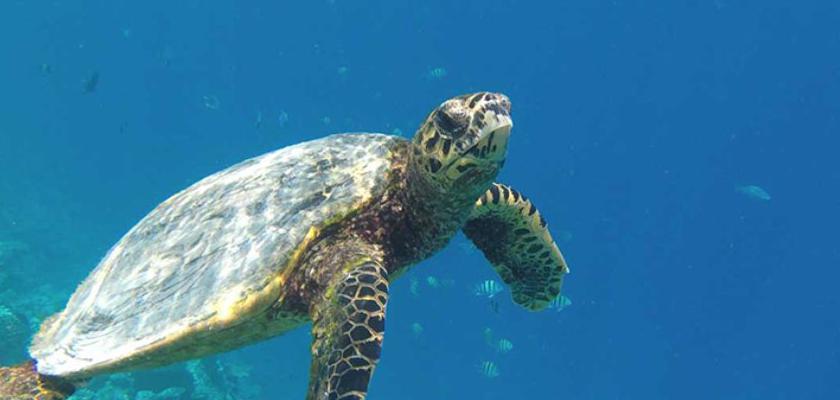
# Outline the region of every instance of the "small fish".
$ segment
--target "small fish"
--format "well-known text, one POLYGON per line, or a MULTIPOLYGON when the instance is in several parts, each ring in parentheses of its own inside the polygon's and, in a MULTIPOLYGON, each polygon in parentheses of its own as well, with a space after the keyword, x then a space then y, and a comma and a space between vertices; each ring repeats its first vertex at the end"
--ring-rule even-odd
POLYGON ((330 117, 328 116, 324 116, 323 118, 322 116, 321 122, 325 125, 329 125, 331 122, 332 121, 330 117))
POLYGON ((427 79, 432 80, 440 80, 444 78, 448 75, 448 73, 446 69, 442 67, 436 67, 431 69, 426 73, 426 75, 427 79))
POLYGON ((737 186, 736 191, 746 196, 754 199, 763 201, 767 201, 771 200, 771 197, 767 191, 762 188, 758 186, 753 185, 737 186))
POLYGON ((263 115, 261 111, 258 111, 257 113, 256 120, 254 125, 256 129, 258 129, 262 126, 263 120, 263 115))
POLYGON ((278 114, 277 121, 278 123, 281 128, 285 127, 289 120, 289 115, 286 111, 282 111, 278 114))
POLYGON ((563 295, 560 295, 555 298, 549 303, 549 309, 553 309, 558 312, 559 312, 570 306, 572 302, 569 298, 563 295))
POLYGON ((412 333, 416 336, 414 337, 419 337, 423 332, 424 328, 423 327, 420 323, 416 322, 413 322, 411 326, 412 333))
POLYGON ((485 361, 480 364, 479 368, 479 372, 483 375, 488 378, 495 378, 499 376, 500 372, 497 365, 491 361, 485 361))
POLYGON ((51 65, 47 63, 42 63, 40 67, 40 69, 41 73, 47 75, 47 74, 51 74, 53 70, 52 65, 51 65))
POLYGON ((436 289, 440 287, 440 282, 436 277, 432 276, 428 276, 426 279, 427 284, 431 287, 436 289))
POLYGON ((493 311, 493 313, 497 314, 499 313, 500 305, 498 301, 494 298, 495 299, 490 299, 489 303, 491 311, 493 311))
POLYGON ((505 354, 513 350, 513 344, 510 340, 506 339, 502 338, 504 339, 499 339, 499 340, 496 345, 496 350, 500 353, 505 354))
POLYGON ((340 66, 337 70, 338 75, 343 76, 347 74, 348 72, 348 67, 344 66, 340 66))
POLYGON ((91 75, 86 78, 83 84, 83 88, 85 93, 91 93, 95 92, 98 86, 100 76, 98 72, 94 71, 91 75))
POLYGON ((216 96, 210 95, 207 95, 203 96, 203 103, 206 108, 213 110, 218 110, 220 107, 220 101, 216 96))
POLYGON ((410 293, 414 296, 418 296, 419 294, 419 282, 416 277, 411 277, 410 284, 410 289, 409 287, 410 293))
POLYGON ((483 335, 485 342, 487 345, 492 347, 494 342, 495 342, 494 335, 492 329, 488 327, 486 327, 483 331, 483 335))
POLYGON ((481 296, 485 297, 492 298, 503 291, 502 287, 497 281, 493 280, 488 280, 476 285, 474 288, 474 294, 477 296, 481 296))

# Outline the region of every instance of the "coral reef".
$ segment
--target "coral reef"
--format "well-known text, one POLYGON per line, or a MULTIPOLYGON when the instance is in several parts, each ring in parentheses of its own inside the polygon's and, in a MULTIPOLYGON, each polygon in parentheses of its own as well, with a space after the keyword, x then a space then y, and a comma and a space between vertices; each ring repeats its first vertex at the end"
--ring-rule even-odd
POLYGON ((117 374, 101 380, 99 384, 93 385, 80 389, 70 400, 95 400, 99 399, 128 400, 176 400, 185 399, 186 388, 178 387, 168 388, 160 391, 142 390, 135 390, 135 378, 130 374, 117 374))
POLYGON ((95 379, 88 385, 79 389, 69 400, 93 400, 97 399, 130 400, 255 400, 260 399, 261 389, 251 382, 251 366, 238 361, 230 360, 233 356, 224 356, 225 360, 220 357, 192 361, 172 367, 151 371, 112 375, 95 379))
POLYGON ((176 400, 181 399, 184 394, 187 391, 183 388, 177 387, 179 388, 169 388, 157 393, 150 391, 139 391, 136 396, 135 400, 176 400))
POLYGON ((17 257, 25 254, 30 251, 29 245, 24 242, 15 240, 0 240, 0 268, 4 268, 17 257))
POLYGON ((260 394, 260 388, 249 382, 251 368, 245 364, 233 361, 227 362, 217 359, 215 363, 215 371, 207 367, 208 361, 204 360, 196 360, 187 363, 186 367, 192 378, 194 390, 192 394, 192 399, 211 400, 258 399, 260 394))
POLYGON ((29 339, 30 330, 26 321, 20 314, 15 312, 7 306, 0 304, 0 339, 0 364, 5 365, 22 362, 26 359, 25 349, 29 339))

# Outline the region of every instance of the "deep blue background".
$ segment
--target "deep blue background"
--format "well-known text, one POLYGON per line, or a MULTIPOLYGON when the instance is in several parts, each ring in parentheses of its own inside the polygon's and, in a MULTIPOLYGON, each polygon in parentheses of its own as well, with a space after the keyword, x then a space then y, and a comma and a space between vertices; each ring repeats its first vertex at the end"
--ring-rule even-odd
MULTIPOLYGON (((410 136, 429 110, 448 97, 477 90, 501 91, 512 97, 515 125, 507 164, 500 178, 535 200, 555 232, 565 232, 560 244, 573 270, 563 289, 575 304, 563 312, 528 313, 514 306, 505 292, 497 315, 469 287, 494 275, 480 254, 457 245, 419 266, 394 286, 382 363, 371 386, 371 399, 710 399, 840 399, 840 309, 837 234, 840 223, 840 138, 840 4, 835 1, 726 0, 702 1, 397 1, 323 0, 283 5, 266 1, 4 1, 0 8, 0 214, 4 230, 47 255, 29 284, 47 281, 68 295, 111 245, 157 203, 196 180, 240 160, 290 144, 342 131, 401 131, 410 136), (513 352, 498 356, 481 338, 485 326, 515 343, 513 352), (408 293, 411 276, 423 282, 428 275, 455 280, 455 287, 434 289, 423 283, 418 297, 408 293), (734 190, 745 184, 760 185, 772 195, 771 201, 754 200, 734 190), (477 372, 481 360, 496 361, 502 375, 490 380, 477 372), (82 82, 96 71, 101 76, 97 91, 85 94, 82 82), (216 96, 219 109, 205 107, 203 96, 216 96), (425 327, 419 338, 409 328, 415 320, 425 327), (446 77, 429 76, 433 68, 444 68, 446 77), (277 121, 281 111, 290 116, 284 127, 277 121)), ((254 377, 269 398, 303 398, 308 368, 308 333, 304 330, 236 353, 258 367, 254 377)))

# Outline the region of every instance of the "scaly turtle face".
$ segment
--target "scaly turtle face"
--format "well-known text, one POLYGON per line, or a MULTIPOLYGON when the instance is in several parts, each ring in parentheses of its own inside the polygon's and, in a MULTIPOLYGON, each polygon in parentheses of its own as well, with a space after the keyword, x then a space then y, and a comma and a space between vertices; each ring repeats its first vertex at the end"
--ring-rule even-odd
POLYGON ((513 124, 510 115, 511 102, 505 95, 485 92, 461 96, 448 100, 432 111, 413 139, 414 147, 413 160, 426 177, 441 186, 448 188, 468 189, 475 186, 477 190, 485 190, 495 177, 504 163, 509 135, 513 124))

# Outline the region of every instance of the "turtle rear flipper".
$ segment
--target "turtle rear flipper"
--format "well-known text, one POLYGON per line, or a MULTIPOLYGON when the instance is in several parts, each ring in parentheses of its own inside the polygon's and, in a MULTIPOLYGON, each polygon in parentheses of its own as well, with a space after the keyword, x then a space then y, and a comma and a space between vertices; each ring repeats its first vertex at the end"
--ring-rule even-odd
POLYGON ((534 311, 542 310, 560 293, 563 277, 568 271, 566 262, 547 229, 545 221, 532 203, 517 191, 505 185, 495 183, 476 203, 463 229, 464 232, 484 254, 492 264, 502 280, 511 287, 513 299, 517 304, 534 311))
POLYGON ((31 361, 14 367, 4 368, 0 368, 0 400, 63 400, 68 398, 75 391, 75 387, 70 383, 60 378, 49 377, 39 374, 36 370, 34 363, 31 361))
POLYGON ((312 331, 313 341, 308 400, 362 400, 366 397, 369 382, 380 356, 384 332, 385 310, 388 298, 387 270, 378 263, 370 260, 363 260, 335 279, 321 303, 315 306, 312 331))

